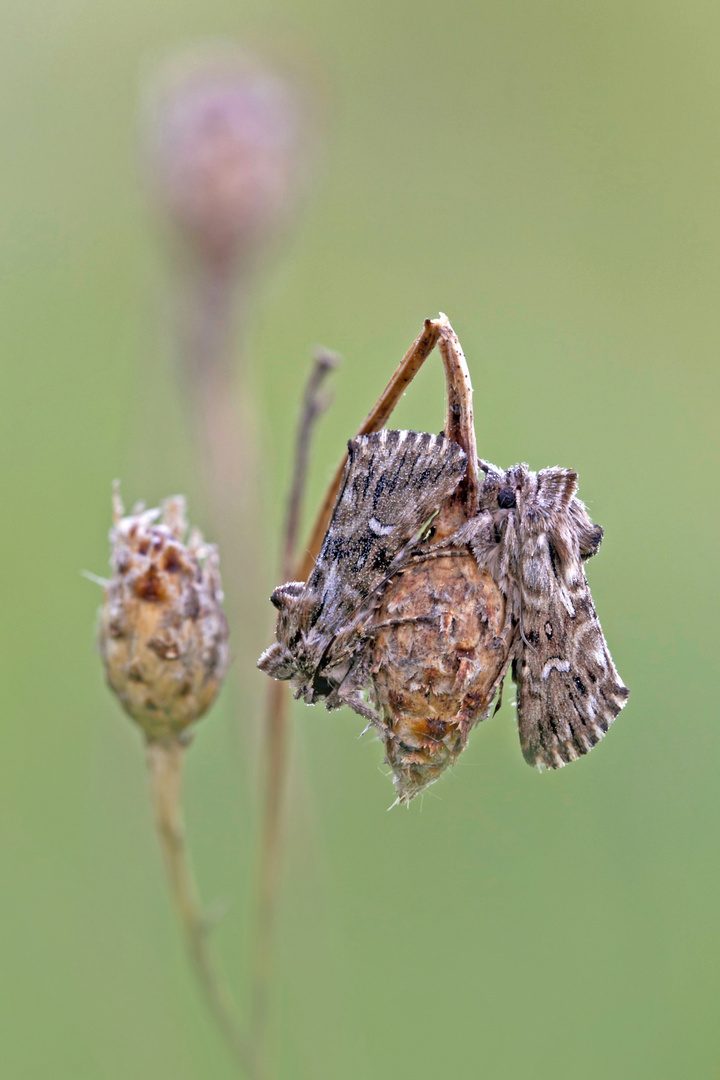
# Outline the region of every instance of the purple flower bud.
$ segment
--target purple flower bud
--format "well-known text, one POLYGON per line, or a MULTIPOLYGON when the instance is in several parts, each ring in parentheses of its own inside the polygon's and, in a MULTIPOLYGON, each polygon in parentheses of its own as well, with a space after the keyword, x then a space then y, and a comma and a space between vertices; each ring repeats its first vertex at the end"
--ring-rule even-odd
POLYGON ((153 199, 199 258, 226 269, 236 267, 256 253, 261 244, 284 223, 296 198, 301 161, 300 148, 300 119, 296 92, 243 53, 231 49, 187 56, 161 75, 151 92, 145 127, 145 151, 153 199))

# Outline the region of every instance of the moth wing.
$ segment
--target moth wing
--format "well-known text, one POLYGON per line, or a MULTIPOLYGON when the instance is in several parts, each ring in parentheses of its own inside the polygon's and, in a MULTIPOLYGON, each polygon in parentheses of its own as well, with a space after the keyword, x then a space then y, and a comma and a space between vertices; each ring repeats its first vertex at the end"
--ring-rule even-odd
POLYGON ((348 460, 329 526, 315 566, 307 584, 307 594, 319 598, 310 619, 317 633, 330 635, 356 612, 387 576, 396 557, 454 491, 465 472, 466 455, 457 444, 443 436, 417 432, 384 430, 377 433, 356 438, 348 443, 348 460))
POLYGON ((603 737, 626 703, 629 693, 618 674, 611 657, 596 614, 587 580, 581 567, 575 588, 567 588, 555 579, 550 566, 547 594, 541 607, 523 603, 520 655, 513 664, 513 676, 516 682, 519 732, 523 756, 530 765, 559 768, 589 752, 603 737))

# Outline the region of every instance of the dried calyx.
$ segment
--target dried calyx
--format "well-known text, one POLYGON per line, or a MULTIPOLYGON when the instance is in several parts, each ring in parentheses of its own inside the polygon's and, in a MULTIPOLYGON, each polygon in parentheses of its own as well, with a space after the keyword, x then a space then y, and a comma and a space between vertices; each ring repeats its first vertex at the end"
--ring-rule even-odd
MULTIPOLYGON (((510 656, 506 601, 490 574, 480 566, 468 548, 459 543, 448 557, 423 559, 420 548, 417 562, 390 580, 370 621, 371 645, 369 695, 383 721, 377 727, 392 774, 398 802, 406 804, 436 780, 461 754, 475 725, 490 715, 510 656)), ((438 532, 447 506, 438 514, 438 532)))
POLYGON ((146 510, 142 504, 126 517, 117 487, 113 499, 114 523, 110 533, 112 578, 105 583, 105 599, 101 608, 98 640, 108 682, 124 707, 151 741, 179 735, 206 712, 218 694, 229 660, 227 623, 222 610, 223 597, 216 546, 205 543, 199 531, 188 532, 184 498, 177 495, 166 500, 159 509, 146 510))

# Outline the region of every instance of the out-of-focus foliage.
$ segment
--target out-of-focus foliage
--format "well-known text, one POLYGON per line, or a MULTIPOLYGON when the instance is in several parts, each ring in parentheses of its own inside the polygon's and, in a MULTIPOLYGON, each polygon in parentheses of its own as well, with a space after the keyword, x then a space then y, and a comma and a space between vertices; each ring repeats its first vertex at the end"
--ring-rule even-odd
MULTIPOLYGON (((590 757, 550 776, 531 772, 521 758, 510 700, 476 732, 458 767, 407 812, 384 813, 392 797, 377 742, 356 742, 357 717, 297 706, 289 849, 277 970, 275 1037, 281 1078, 530 1077, 539 1080, 718 1076, 718 730, 716 717, 718 292, 720 288, 719 9, 706 3, 577 2, 337 3, 326 0, 179 1, 173 5, 47 0, 39 7, 8 0, 2 14, 0 185, 2 626, 0 1018, 3 1075, 14 1080, 186 1080, 233 1075, 224 1050, 200 1005, 170 919, 150 818, 140 740, 105 689, 92 638, 99 591, 79 576, 81 568, 106 573, 109 481, 119 475, 128 501, 185 490, 209 540, 215 540, 169 360, 158 240, 137 179, 135 114, 140 80, 160 59, 197 37, 229 37, 313 82, 329 132, 317 189, 281 260, 268 270, 252 319, 252 351, 264 443, 266 565, 250 568, 260 599, 246 619, 259 653, 270 639, 277 539, 305 358, 318 341, 344 354, 335 404, 319 431, 310 496, 316 502, 344 445, 426 316, 446 310, 463 343, 475 382, 479 453, 498 464, 571 465, 606 543, 587 571, 614 658, 632 693, 627 710, 590 757)), ((204 896, 236 898, 216 935, 234 983, 242 985, 256 780, 254 728, 266 677, 246 671, 240 721, 228 695, 199 730, 188 772, 187 815, 204 896)), ((402 403, 397 424, 438 431, 443 414, 440 366, 431 361, 402 403)))

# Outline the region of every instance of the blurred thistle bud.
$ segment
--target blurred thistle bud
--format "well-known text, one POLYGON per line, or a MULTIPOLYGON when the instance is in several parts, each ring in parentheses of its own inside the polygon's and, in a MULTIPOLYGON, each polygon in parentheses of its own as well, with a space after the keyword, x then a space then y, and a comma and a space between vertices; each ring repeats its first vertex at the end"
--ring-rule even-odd
POLYGON ((105 583, 105 600, 100 610, 99 647, 110 687, 150 741, 178 735, 208 710, 218 693, 229 662, 228 629, 221 605, 223 597, 216 546, 204 542, 200 532, 193 530, 186 542, 187 525, 185 499, 178 495, 165 500, 160 509, 145 510, 142 504, 126 517, 117 486, 113 498, 114 523, 110 533, 112 578, 105 583))
POLYGON ((156 78, 148 97, 144 127, 144 147, 149 184, 156 204, 199 259, 225 270, 236 269, 255 255, 264 242, 285 222, 296 199, 303 162, 301 152, 301 118, 297 91, 240 50, 230 47, 200 50, 178 58, 156 78))

